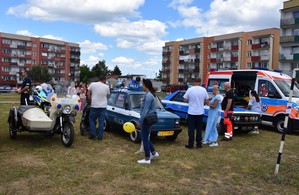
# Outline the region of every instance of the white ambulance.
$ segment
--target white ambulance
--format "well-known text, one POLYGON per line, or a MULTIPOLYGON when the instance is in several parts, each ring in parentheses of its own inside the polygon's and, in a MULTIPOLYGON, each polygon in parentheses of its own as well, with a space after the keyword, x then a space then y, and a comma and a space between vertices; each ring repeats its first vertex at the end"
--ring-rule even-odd
MULTIPOLYGON (((284 127, 284 121, 286 113, 287 102, 288 102, 291 83, 292 78, 285 74, 273 71, 248 69, 249 70, 227 70, 210 72, 206 81, 208 89, 216 84, 220 86, 224 93, 224 82, 230 82, 234 91, 235 97, 234 102, 236 107, 245 108, 247 107, 249 99, 249 91, 254 90, 257 92, 261 100, 261 112, 262 124, 265 125, 273 126, 280 132, 282 132, 284 127)), ((291 112, 289 116, 288 132, 299 130, 299 86, 296 82, 293 90, 292 105, 291 112)))

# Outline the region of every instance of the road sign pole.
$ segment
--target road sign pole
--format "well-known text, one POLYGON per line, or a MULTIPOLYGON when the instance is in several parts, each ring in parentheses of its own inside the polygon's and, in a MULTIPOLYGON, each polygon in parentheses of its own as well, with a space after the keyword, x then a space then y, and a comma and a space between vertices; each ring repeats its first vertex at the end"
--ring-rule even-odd
POLYGON ((297 71, 299 74, 299 68, 297 68, 293 70, 293 72, 291 84, 290 90, 288 103, 287 103, 285 119, 284 124, 284 129, 282 135, 279 149, 276 166, 275 169, 275 175, 277 175, 279 173, 279 169, 281 158, 283 151, 284 144, 287 130, 288 128, 288 123, 289 117, 292 107, 292 99, 294 86, 296 79, 297 76, 298 78, 297 71))

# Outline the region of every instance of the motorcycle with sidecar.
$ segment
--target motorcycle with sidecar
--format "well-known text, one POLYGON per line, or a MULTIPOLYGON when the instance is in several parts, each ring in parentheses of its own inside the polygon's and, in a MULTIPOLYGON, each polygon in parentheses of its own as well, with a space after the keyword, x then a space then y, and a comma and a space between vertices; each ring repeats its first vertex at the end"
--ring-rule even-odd
POLYGON ((74 138, 74 128, 73 124, 75 121, 75 117, 79 109, 80 101, 80 97, 64 98, 58 98, 56 94, 51 94, 51 97, 47 97, 48 101, 43 102, 42 106, 34 105, 22 105, 18 108, 14 106, 10 109, 9 114, 8 120, 9 126, 9 132, 10 138, 15 139, 18 132, 23 132, 23 131, 44 133, 49 135, 60 134, 62 143, 65 147, 69 147, 73 144, 74 138))

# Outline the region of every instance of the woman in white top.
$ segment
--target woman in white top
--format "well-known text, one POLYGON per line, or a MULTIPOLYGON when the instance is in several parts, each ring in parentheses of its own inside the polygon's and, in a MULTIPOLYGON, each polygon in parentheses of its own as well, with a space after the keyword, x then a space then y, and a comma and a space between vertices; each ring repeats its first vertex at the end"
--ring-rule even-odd
POLYGON ((248 106, 248 110, 249 109, 252 111, 256 112, 261 113, 261 105, 260 98, 257 93, 256 91, 251 91, 250 94, 250 98, 248 106))
MULTIPOLYGON (((248 106, 248 110, 249 109, 252 111, 256 112, 261 113, 261 105, 260 98, 257 93, 256 91, 250 91, 250 98, 248 106)), ((259 134, 259 132, 258 128, 250 132, 252 134, 259 134)))

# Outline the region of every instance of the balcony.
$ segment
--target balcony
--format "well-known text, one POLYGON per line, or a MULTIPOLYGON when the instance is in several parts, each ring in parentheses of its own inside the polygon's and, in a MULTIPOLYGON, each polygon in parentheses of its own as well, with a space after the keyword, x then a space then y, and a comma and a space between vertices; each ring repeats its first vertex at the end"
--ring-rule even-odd
POLYGON ((234 57, 231 57, 231 61, 233 62, 237 62, 238 60, 238 56, 234 57))
POLYGON ((252 44, 251 48, 252 50, 261 48, 261 44, 252 44))
POLYGON ((10 65, 13 66, 18 66, 18 63, 16 62, 10 62, 10 65))
POLYGON ((287 27, 295 25, 299 25, 299 19, 297 18, 291 18, 287 19, 282 19, 280 25, 281 23, 281 27, 287 27))
POLYGON ((281 44, 286 43, 299 43, 299 35, 294 35, 296 36, 281 36, 280 38, 280 42, 281 44))
POLYGON ((180 78, 179 77, 178 82, 184 82, 184 78, 180 78))
POLYGON ((170 56, 171 54, 171 52, 169 51, 165 51, 167 52, 163 52, 162 55, 165 56, 170 56))
POLYGON ((166 82, 170 82, 170 78, 166 78, 165 80, 166 82))
POLYGON ((25 46, 23 45, 17 45, 17 48, 20 49, 25 49, 25 46))
POLYGON ((218 50, 218 48, 211 48, 211 52, 217 52, 218 50))
POLYGON ((200 60, 201 59, 197 58, 193 61, 196 63, 200 62, 200 60))
POLYGON ((234 51, 235 51, 239 50, 239 46, 237 45, 233 45, 232 47, 231 45, 231 50, 234 51))
POLYGON ((164 60, 166 61, 162 61, 162 65, 167 66, 165 65, 170 65, 170 60, 164 60))
POLYGON ((251 56, 251 60, 252 62, 259 61, 260 61, 260 58, 262 57, 258 56, 251 56))
POLYGON ((299 54, 298 53, 296 54, 293 55, 293 60, 299 60, 299 54))
POLYGON ((216 58, 211 58, 210 61, 211 63, 215 63, 216 62, 216 58))

